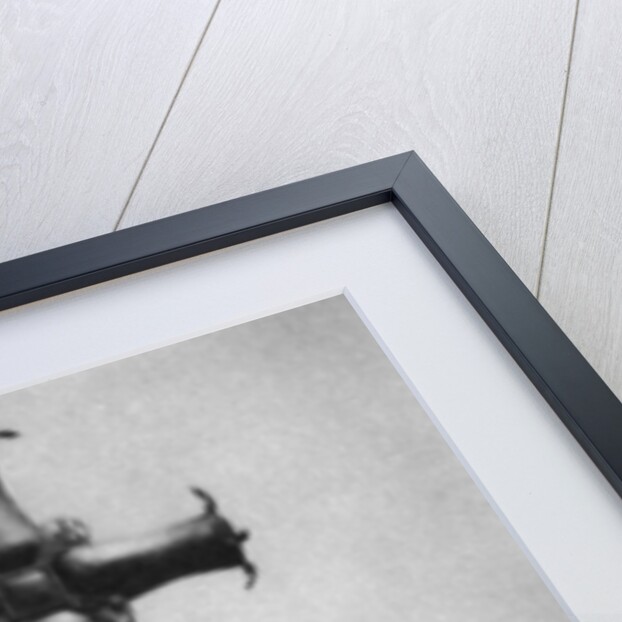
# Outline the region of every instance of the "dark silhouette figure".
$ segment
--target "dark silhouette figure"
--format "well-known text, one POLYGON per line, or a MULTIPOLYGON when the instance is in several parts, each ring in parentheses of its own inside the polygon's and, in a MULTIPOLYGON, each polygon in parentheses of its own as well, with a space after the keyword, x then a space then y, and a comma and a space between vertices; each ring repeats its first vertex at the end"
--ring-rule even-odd
MULTIPOLYGON (((203 503, 202 513, 141 537, 94 544, 88 528, 82 521, 72 518, 59 518, 42 525, 35 524, 24 514, 0 482, 0 619, 12 622, 35 622, 55 613, 68 612, 79 614, 87 622, 130 622, 134 620, 131 605, 133 600, 172 581, 196 574, 241 567, 248 577, 247 587, 252 587, 257 575, 255 567, 246 559, 242 546, 249 536, 248 532, 235 530, 230 522, 220 515, 215 500, 202 488, 192 487, 191 491, 203 503)), ((19 436, 14 431, 0 431, 0 438, 11 439, 19 436)))

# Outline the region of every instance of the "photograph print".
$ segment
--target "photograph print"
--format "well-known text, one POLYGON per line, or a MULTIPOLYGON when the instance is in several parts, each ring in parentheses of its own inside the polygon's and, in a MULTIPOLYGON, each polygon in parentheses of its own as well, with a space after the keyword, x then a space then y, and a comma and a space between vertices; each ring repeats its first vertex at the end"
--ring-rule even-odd
POLYGON ((548 587, 345 298, 340 296, 87 370, 0 396, 0 620, 4 622, 450 622, 554 622, 568 619, 548 587))

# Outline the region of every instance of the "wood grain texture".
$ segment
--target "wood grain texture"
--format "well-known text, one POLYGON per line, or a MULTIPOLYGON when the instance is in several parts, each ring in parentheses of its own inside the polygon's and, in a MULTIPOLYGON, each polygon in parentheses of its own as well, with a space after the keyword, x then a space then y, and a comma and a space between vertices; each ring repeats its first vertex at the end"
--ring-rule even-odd
POLYGON ((555 0, 551 2, 478 1, 347 0, 336 2, 223 0, 122 221, 124 227, 414 148, 530 287, 536 283, 574 12, 573 0, 555 0))
POLYGON ((622 4, 613 0, 604 0, 597 2, 582 2, 579 11, 566 108, 542 279, 541 301, 616 394, 622 399, 622 126, 619 121, 622 104, 622 49, 619 44, 622 27, 622 4))
POLYGON ((130 0, 126 2, 98 2, 91 0, 52 2, 10 0, 0 3, 0 261, 103 233, 113 229, 213 9, 215 0, 188 0, 180 5, 164 1, 130 0))

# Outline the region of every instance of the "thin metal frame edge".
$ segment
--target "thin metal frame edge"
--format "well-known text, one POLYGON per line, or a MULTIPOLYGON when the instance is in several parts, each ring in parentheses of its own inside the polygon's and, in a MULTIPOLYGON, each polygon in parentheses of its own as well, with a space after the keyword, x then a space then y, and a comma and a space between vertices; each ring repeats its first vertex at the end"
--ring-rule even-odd
POLYGON ((622 404, 423 162, 411 151, 140 225, 5 262, 0 264, 0 311, 223 248, 391 201, 409 224, 621 497, 622 492, 622 404))
POLYGON ((408 152, 212 205, 15 259, 0 264, 0 311, 138 272, 355 211, 390 201, 393 183, 409 156, 408 152))
POLYGON ((397 178, 393 188, 393 203, 401 214, 561 420, 618 494, 622 497, 622 406, 620 401, 524 284, 417 155, 413 152, 397 178))

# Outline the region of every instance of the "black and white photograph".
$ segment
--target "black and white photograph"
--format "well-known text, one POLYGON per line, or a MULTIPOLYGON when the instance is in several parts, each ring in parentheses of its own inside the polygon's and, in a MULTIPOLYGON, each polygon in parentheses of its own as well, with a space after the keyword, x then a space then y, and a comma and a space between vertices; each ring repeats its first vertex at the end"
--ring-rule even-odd
POLYGON ((622 217, 622 0, 0 0, 0 622, 622 622, 622 217))
POLYGON ((0 538, 0 607, 7 622, 65 621, 87 622, 301 621, 536 621, 549 622, 567 619, 534 569, 398 375, 344 297, 340 296, 35 386, 0 398, 2 500, 0 538))

